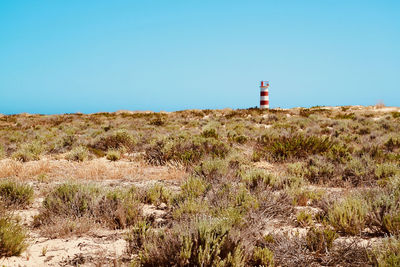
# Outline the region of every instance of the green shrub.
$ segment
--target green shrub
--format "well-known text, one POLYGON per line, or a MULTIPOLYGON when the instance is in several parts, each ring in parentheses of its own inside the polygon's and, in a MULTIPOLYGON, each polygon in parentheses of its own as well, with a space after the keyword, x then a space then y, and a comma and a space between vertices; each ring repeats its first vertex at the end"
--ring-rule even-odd
POLYGON ((153 204, 157 206, 163 203, 169 204, 171 199, 172 194, 171 191, 166 188, 162 185, 158 183, 157 183, 147 189, 146 191, 145 202, 149 204, 153 204))
POLYGON ((274 265, 274 255, 272 251, 267 248, 255 247, 253 253, 253 260, 252 265, 254 266, 258 266, 273 267, 274 265))
POLYGON ((127 190, 115 189, 106 192, 106 194, 102 196, 95 206, 95 210, 94 217, 98 222, 107 224, 109 228, 116 229, 123 229, 130 226, 135 224, 142 219, 142 213, 139 201, 141 197, 139 196, 136 188, 133 187, 127 190))
POLYGON ((282 135, 280 136, 268 135, 264 135, 259 138, 258 143, 256 147, 256 151, 260 152, 268 160, 277 161, 279 162, 289 160, 306 158, 307 156, 316 154, 320 154, 327 151, 331 148, 333 144, 330 138, 326 137, 312 136, 308 136, 300 134, 293 134, 289 136, 282 135))
POLYGON ((392 190, 385 190, 379 190, 381 191, 372 190, 365 195, 365 198, 370 202, 371 208, 368 214, 368 226, 375 232, 380 234, 395 235, 400 235, 400 198, 399 193, 392 190))
POLYGON ((258 188, 264 189, 265 186, 269 186, 274 188, 280 186, 280 181, 278 178, 267 171, 262 169, 252 169, 242 174, 242 179, 243 181, 250 190, 255 190, 258 188))
POLYGON ((314 184, 325 184, 331 181, 335 174, 335 165, 331 163, 324 158, 319 156, 311 156, 306 163, 294 163, 288 165, 288 173, 294 175, 306 178, 310 182, 314 184))
POLYGON ((229 171, 230 171, 229 164, 226 160, 222 159, 208 159, 203 161, 202 161, 199 166, 196 166, 194 171, 197 175, 210 182, 219 180, 222 178, 227 176, 229 171))
POLYGON ((207 202, 203 200, 197 199, 186 199, 177 204, 173 209, 172 214, 173 218, 177 220, 195 215, 202 215, 211 213, 211 208, 207 202))
POLYGON ((171 137, 160 140, 147 147, 145 157, 151 164, 162 165, 169 161, 176 161, 188 165, 197 163, 204 157, 208 155, 214 158, 225 158, 230 148, 224 143, 214 138, 207 138, 196 136, 193 137, 189 136, 179 136, 177 137, 171 137))
POLYGON ((2 145, 0 145, 0 159, 2 159, 6 157, 6 154, 2 145))
POLYGON ((206 193, 210 188, 210 185, 206 183, 202 178, 190 176, 181 186, 181 191, 178 197, 181 199, 194 199, 199 197, 206 193))
POLYGON ((328 228, 319 229, 319 228, 312 227, 307 233, 306 238, 306 240, 307 248, 311 251, 319 253, 323 253, 327 252, 332 248, 334 240, 335 240, 338 236, 335 231, 332 230, 328 228))
POLYGON ((113 229, 119 229, 127 227, 134 224, 142 217, 139 201, 141 197, 135 188, 131 188, 126 190, 116 189, 104 191, 95 186, 65 183, 55 188, 43 201, 43 207, 39 215, 35 217, 34 226, 48 225, 54 223, 58 217, 62 219, 69 218, 75 219, 82 218, 88 218, 94 223, 102 223, 113 229))
POLYGON ((388 151, 392 152, 400 148, 400 138, 398 137, 391 137, 384 143, 384 146, 388 151))
POLYGON ((109 150, 106 155, 106 158, 111 161, 117 161, 121 158, 121 154, 119 150, 109 150))
POLYGON ((375 174, 378 179, 386 179, 400 174, 400 166, 394 163, 390 163, 388 162, 386 163, 378 164, 375 170, 375 174))
POLYGON ((392 117, 396 119, 396 118, 400 118, 400 112, 392 112, 392 117))
POLYGON ((20 224, 14 221, 14 219, 3 214, 2 214, 0 218, 0 258, 5 257, 15 256, 19 256, 27 247, 27 241, 26 243, 27 236, 26 232, 20 224))
POLYGON ((374 266, 383 267, 391 267, 400 266, 400 241, 394 237, 390 237, 392 238, 387 238, 383 243, 383 244, 374 249, 370 253, 369 257, 371 261, 371 262, 374 266))
POLYGON ((336 114, 335 119, 346 119, 355 120, 356 118, 355 114, 353 113, 341 113, 337 115, 336 114))
POLYGON ((104 137, 102 137, 92 145, 90 146, 92 147, 103 151, 107 151, 113 149, 125 149, 129 151, 133 151, 137 142, 133 135, 132 135, 128 132, 125 130, 119 130, 115 132, 104 137))
POLYGON ((351 196, 346 198, 342 201, 334 203, 332 207, 328 210, 328 219, 330 224, 338 231, 342 232, 346 234, 355 235, 360 234, 365 227, 366 223, 366 217, 368 212, 370 208, 367 202, 360 197, 356 196, 351 196))
POLYGON ((95 206, 96 199, 100 193, 99 189, 95 187, 87 185, 83 185, 66 183, 58 186, 47 196, 45 198, 43 202, 43 206, 45 210, 49 212, 53 215, 57 215, 77 217, 81 217, 89 213, 93 214, 95 206))
POLYGON ((7 180, 0 182, 0 200, 5 206, 12 207, 21 207, 23 208, 32 203, 33 197, 34 192, 32 187, 28 185, 25 185, 12 181, 7 180))
POLYGON ((245 266, 245 262, 246 258, 238 240, 234 240, 230 233, 230 227, 219 221, 209 220, 202 220, 190 224, 189 228, 183 229, 179 227, 159 233, 155 233, 147 236, 139 253, 139 258, 137 264, 144 266, 206 266, 245 266))
POLYGON ((150 234, 151 230, 151 225, 145 221, 137 221, 133 226, 128 233, 126 237, 126 241, 128 242, 128 253, 134 253, 142 248, 150 234))
POLYGON ((41 143, 36 141, 37 142, 26 143, 22 145, 21 146, 17 151, 12 154, 12 158, 19 161, 26 162, 34 160, 39 160, 41 155, 43 151, 43 148, 41 143))
POLYGON ((214 128, 209 128, 211 129, 205 129, 201 134, 202 137, 209 138, 213 138, 218 139, 219 136, 217 132, 214 128))
POLYGON ((86 161, 89 157, 89 152, 87 148, 83 146, 78 146, 73 149, 67 154, 65 158, 68 160, 72 161, 76 161, 81 162, 86 161))
POLYGON ((308 226, 313 225, 313 223, 312 214, 309 213, 305 211, 300 211, 296 216, 297 221, 300 226, 304 227, 308 226))
POLYGON ((243 144, 247 142, 248 141, 248 137, 242 134, 240 134, 236 132, 229 132, 227 136, 229 141, 234 142, 239 144, 243 144))
POLYGON ((368 156, 363 156, 362 158, 356 157, 346 163, 343 174, 343 179, 351 182, 353 185, 358 186, 362 184, 368 184, 375 183, 376 179, 375 178, 375 169, 376 163, 368 156))

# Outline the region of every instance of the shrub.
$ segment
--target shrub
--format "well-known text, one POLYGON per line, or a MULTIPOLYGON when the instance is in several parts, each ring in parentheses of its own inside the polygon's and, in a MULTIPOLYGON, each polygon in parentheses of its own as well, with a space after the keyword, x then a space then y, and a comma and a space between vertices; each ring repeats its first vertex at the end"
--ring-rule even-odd
POLYGON ((178 266, 245 266, 245 255, 240 245, 240 241, 235 240, 230 233, 231 229, 222 222, 206 220, 201 220, 190 224, 188 228, 177 227, 158 234, 147 235, 142 248, 139 253, 139 258, 137 264, 144 266, 169 266, 173 265, 178 266))
POLYGON ((400 166, 396 165, 398 164, 390 163, 384 163, 377 165, 377 166, 375 170, 375 174, 378 179, 386 179, 395 176, 395 175, 400 174, 400 166))
POLYGON ((2 181, 0 184, 0 201, 4 203, 5 206, 12 207, 25 207, 31 203, 33 199, 33 195, 34 193, 32 187, 28 185, 25 185, 11 181, 2 181))
POLYGON ((133 253, 141 249, 142 247, 145 243, 146 239, 150 236, 151 226, 150 224, 145 221, 137 221, 139 222, 135 223, 128 233, 126 237, 126 240, 128 244, 128 253, 133 253))
POLYGON ((400 199, 399 192, 394 192, 393 190, 389 190, 381 190, 380 191, 372 190, 365 195, 366 199, 370 202, 371 208, 368 214, 368 225, 374 232, 381 233, 389 235, 396 235, 400 234, 400 199))
POLYGON ((288 173, 294 175, 306 178, 310 182, 314 184, 325 184, 331 181, 335 174, 335 166, 323 157, 319 156, 311 156, 306 163, 295 163, 288 165, 288 173))
POLYGON ((385 267, 396 266, 400 266, 400 241, 394 237, 391 237, 386 239, 381 246, 379 246, 370 252, 369 259, 370 257, 371 262, 374 266, 385 267))
POLYGON ((209 159, 202 161, 199 166, 196 166, 194 171, 198 176, 202 177, 206 181, 211 182, 220 180, 228 175, 228 173, 230 170, 229 165, 227 161, 222 159, 209 159))
POLYGON ((219 136, 217 132, 214 128, 209 128, 211 129, 205 129, 201 134, 202 137, 209 138, 213 138, 218 139, 219 136))
POLYGON ((337 114, 335 117, 335 119, 346 119, 355 120, 356 118, 355 114, 353 113, 339 113, 341 114, 337 114))
POLYGON ((252 169, 242 174, 242 179, 243 181, 250 190, 263 189, 264 189, 266 185, 271 187, 276 188, 280 186, 280 180, 275 176, 265 170, 261 169, 252 169))
POLYGON ((78 146, 71 150, 65 157, 67 160, 74 161, 82 162, 87 160, 89 156, 89 152, 87 148, 83 146, 78 146))
POLYGON ((193 215, 202 215, 211 213, 211 208, 207 202, 203 200, 197 199, 185 199, 187 200, 183 200, 177 204, 176 205, 173 209, 172 214, 173 218, 177 220, 184 218, 190 217, 193 215))
POLYGON ((360 197, 356 196, 353 197, 351 196, 346 198, 342 201, 334 203, 332 208, 328 212, 328 219, 330 224, 338 231, 342 232, 346 234, 355 235, 360 234, 364 228, 366 223, 366 217, 369 210, 369 204, 360 197))
POLYGON ((255 266, 261 266, 270 267, 274 266, 274 255, 272 251, 267 248, 255 247, 253 253, 253 260, 252 265, 255 266))
POLYGON ((169 204, 170 202, 172 193, 166 188, 162 185, 158 183, 152 186, 146 190, 145 202, 149 204, 153 204, 157 206, 163 203, 169 204))
POLYGON ((199 136, 192 137, 184 136, 177 137, 170 137, 156 142, 148 147, 147 146, 145 157, 150 164, 163 165, 169 161, 176 161, 188 165, 198 163, 204 156, 208 155, 214 158, 225 158, 229 150, 228 146, 224 143, 214 138, 206 138, 199 136))
POLYGON ((126 149, 129 151, 133 151, 134 148, 137 142, 136 141, 133 135, 132 135, 125 130, 119 130, 115 132, 104 137, 102 137, 92 145, 90 146, 92 147, 103 151, 107 151, 113 149, 126 149))
POLYGON ((361 158, 355 157, 347 163, 344 169, 343 178, 345 180, 350 181, 353 185, 358 186, 362 184, 375 184, 375 169, 376 163, 368 156, 364 156, 361 158))
POLYGON ((100 190, 97 188, 92 186, 66 183, 59 186, 52 191, 43 201, 43 206, 47 212, 53 215, 58 215, 76 217, 81 217, 89 213, 93 214, 95 206, 96 199, 100 193, 100 190))
POLYGON ((2 145, 0 145, 0 159, 1 159, 5 158, 6 154, 2 145))
POLYGON ((128 190, 115 189, 109 191, 104 195, 101 198, 96 206, 95 217, 96 220, 101 223, 106 223, 110 228, 115 229, 123 229, 132 225, 136 224, 137 222, 142 220, 142 213, 141 208, 139 202, 140 197, 137 192, 136 188, 133 187, 128 190))
POLYGON ((202 178, 190 176, 181 186, 181 191, 179 195, 178 194, 178 198, 183 200, 188 199, 195 199, 203 195, 210 189, 210 185, 206 183, 202 178))
POLYGON ((391 137, 384 143, 384 147, 389 151, 392 152, 400 148, 400 138, 396 137, 391 137))
POLYGON ((296 216, 297 221, 300 226, 304 227, 309 226, 313 224, 312 214, 309 213, 305 211, 300 211, 296 216))
POLYGON ((116 150, 109 150, 107 153, 106 158, 111 161, 117 161, 121 158, 121 154, 120 151, 116 150))
POLYGON ((328 228, 319 229, 314 227, 313 227, 307 232, 306 239, 307 248, 311 251, 319 253, 323 253, 327 252, 332 248, 333 244, 333 242, 338 236, 335 231, 332 230, 328 228))
POLYGON ((26 242, 27 236, 25 231, 19 223, 15 222, 15 220, 10 217, 6 216, 5 217, 3 213, 0 218, 0 258, 5 257, 15 256, 19 256, 27 247, 27 243, 26 242))
POLYGON ((396 119, 396 118, 400 118, 400 112, 392 112, 392 117, 396 119))
POLYGON ((281 135, 282 136, 265 135, 261 136, 258 141, 258 145, 256 147, 256 151, 260 152, 267 160, 279 161, 278 162, 289 160, 305 158, 310 155, 319 154, 327 151, 331 148, 333 144, 330 138, 325 137, 313 136, 307 136, 300 134, 293 134, 289 136, 281 135))
POLYGON ((17 151, 12 154, 12 158, 24 162, 35 160, 39 160, 40 156, 43 151, 42 144, 39 142, 32 142, 30 143, 26 143, 21 146, 17 151))
POLYGON ((113 229, 120 229, 134 224, 142 217, 139 202, 140 197, 134 187, 127 190, 118 189, 103 191, 96 187, 88 185, 83 185, 66 183, 61 185, 56 188, 44 199, 42 209, 39 215, 35 217, 34 226, 49 225, 54 224, 58 218, 72 218, 74 219, 87 218, 94 223, 102 223, 113 229))

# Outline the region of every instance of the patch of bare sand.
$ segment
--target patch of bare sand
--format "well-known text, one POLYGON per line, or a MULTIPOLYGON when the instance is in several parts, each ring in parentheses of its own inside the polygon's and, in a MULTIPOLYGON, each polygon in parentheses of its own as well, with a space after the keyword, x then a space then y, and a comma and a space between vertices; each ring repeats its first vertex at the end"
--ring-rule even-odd
POLYGON ((104 262, 107 266, 114 262, 119 262, 124 255, 126 249, 127 243, 124 237, 124 232, 120 231, 102 230, 93 236, 74 237, 61 239, 49 239, 37 237, 32 234, 29 247, 20 257, 11 257, 0 260, 0 265, 11 266, 95 266, 95 263, 104 262))
POLYGON ((9 159, 0 160, 0 178, 16 178, 22 180, 60 180, 73 179, 96 180, 180 180, 187 174, 183 169, 172 166, 154 166, 148 165, 142 162, 136 162, 122 161, 112 162, 101 158, 82 162, 75 162, 64 160, 44 159, 24 163, 9 159))

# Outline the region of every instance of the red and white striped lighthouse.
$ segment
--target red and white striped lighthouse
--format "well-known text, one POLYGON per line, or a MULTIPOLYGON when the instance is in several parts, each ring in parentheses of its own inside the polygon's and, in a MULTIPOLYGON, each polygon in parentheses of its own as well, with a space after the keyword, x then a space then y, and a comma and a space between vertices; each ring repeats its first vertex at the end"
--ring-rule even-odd
POLYGON ((260 109, 269 109, 269 94, 268 90, 269 86, 269 81, 261 81, 260 90, 260 109))

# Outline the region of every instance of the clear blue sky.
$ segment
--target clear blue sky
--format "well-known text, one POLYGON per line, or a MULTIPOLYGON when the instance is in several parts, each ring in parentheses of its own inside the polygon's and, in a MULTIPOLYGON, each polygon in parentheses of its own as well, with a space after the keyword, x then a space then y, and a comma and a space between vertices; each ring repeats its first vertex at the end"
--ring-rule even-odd
POLYGON ((8 114, 24 112, 49 114, 54 113, 115 111, 120 109, 166 111, 196 108, 245 108, 259 105, 259 80, 270 80, 271 106, 285 108, 298 106, 333 105, 373 105, 382 99, 387 106, 400 106, 400 0, 330 0, 210 1, 206 0, 158 1, 81 0, 61 1, 4 0, 0 2, 0 113, 8 114))

